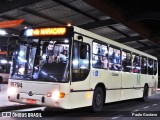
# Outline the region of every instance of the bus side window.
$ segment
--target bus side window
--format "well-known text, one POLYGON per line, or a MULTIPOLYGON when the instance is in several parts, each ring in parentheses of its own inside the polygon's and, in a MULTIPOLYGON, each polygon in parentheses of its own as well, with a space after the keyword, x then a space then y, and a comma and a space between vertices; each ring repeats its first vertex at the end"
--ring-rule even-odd
POLYGON ((141 74, 147 74, 147 58, 143 57, 141 57, 141 74))
POLYGON ((148 59, 148 73, 149 75, 153 75, 153 60, 152 59, 148 59))
POLYGON ((131 53, 123 51, 122 52, 122 70, 125 72, 131 72, 132 68, 131 63, 131 53))
POLYGON ((133 73, 140 73, 140 56, 138 55, 132 54, 132 59, 133 71, 132 69, 133 73))
POLYGON ((121 51, 118 49, 112 48, 114 47, 109 47, 109 68, 110 70, 119 71, 121 70, 121 51))
POLYGON ((154 75, 158 74, 157 73, 157 61, 154 60, 154 75))
POLYGON ((80 42, 75 41, 74 44, 73 51, 73 55, 72 70, 73 68, 72 77, 72 82, 81 81, 85 80, 87 77, 89 73, 90 69, 90 46, 87 44, 80 42), (80 58, 80 50, 81 44, 86 45, 87 48, 86 57, 83 59, 80 58))
POLYGON ((92 61, 92 65, 94 68, 98 68, 107 69, 108 67, 108 47, 105 45, 99 43, 93 42, 93 48, 92 61))

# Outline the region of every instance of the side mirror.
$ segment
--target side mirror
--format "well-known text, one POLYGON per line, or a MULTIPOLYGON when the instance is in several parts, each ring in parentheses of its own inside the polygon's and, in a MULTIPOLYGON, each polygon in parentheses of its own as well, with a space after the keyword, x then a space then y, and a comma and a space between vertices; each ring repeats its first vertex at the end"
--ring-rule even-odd
POLYGON ((87 45, 83 44, 81 44, 80 49, 80 59, 86 59, 87 55, 87 45))

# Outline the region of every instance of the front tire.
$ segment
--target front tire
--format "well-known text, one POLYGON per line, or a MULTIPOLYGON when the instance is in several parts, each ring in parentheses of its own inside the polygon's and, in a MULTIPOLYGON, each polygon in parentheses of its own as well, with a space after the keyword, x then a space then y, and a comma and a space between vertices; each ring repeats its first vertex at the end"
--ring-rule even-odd
POLYGON ((101 111, 103 107, 104 101, 104 93, 101 87, 97 87, 94 92, 93 96, 92 105, 92 110, 95 112, 101 111))

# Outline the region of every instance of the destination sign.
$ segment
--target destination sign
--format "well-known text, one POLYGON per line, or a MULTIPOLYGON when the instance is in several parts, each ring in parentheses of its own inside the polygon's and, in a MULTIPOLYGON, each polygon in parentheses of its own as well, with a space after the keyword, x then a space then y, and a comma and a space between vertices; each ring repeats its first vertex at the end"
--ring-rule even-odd
POLYGON ((23 29, 20 36, 23 37, 35 37, 33 38, 38 37, 72 37, 73 35, 73 28, 71 25, 70 27, 66 26, 60 26, 56 27, 58 26, 55 26, 51 27, 35 27, 31 28, 23 29))

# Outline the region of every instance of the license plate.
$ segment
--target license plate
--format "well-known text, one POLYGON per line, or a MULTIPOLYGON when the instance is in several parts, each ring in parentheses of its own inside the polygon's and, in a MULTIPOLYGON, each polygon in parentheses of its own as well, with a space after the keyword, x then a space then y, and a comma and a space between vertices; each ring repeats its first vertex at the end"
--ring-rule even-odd
POLYGON ((32 104, 36 104, 36 100, 32 99, 26 99, 26 102, 32 104))

